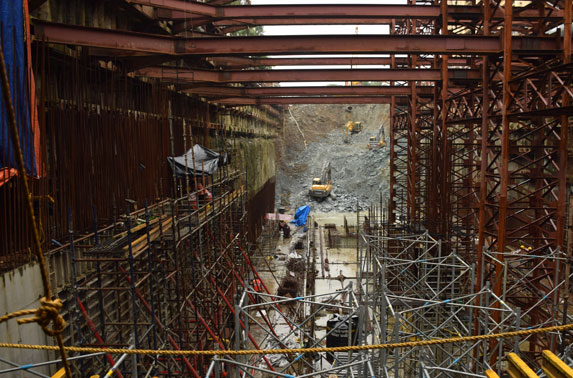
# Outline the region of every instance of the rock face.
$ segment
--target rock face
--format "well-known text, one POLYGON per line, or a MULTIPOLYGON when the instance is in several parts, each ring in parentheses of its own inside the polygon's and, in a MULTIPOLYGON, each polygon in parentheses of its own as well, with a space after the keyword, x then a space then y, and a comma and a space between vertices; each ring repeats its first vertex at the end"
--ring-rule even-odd
MULTIPOLYGON (((300 132, 293 120, 287 124, 281 147, 277 177, 276 201, 278 207, 294 208, 308 203, 313 210, 324 212, 338 212, 355 211, 357 207, 365 210, 370 204, 388 198, 389 148, 385 147, 377 150, 368 150, 367 146, 369 138, 375 135, 381 123, 387 127, 387 105, 366 105, 353 107, 352 120, 363 122, 363 131, 350 137, 350 143, 344 143, 345 106, 316 106, 305 105, 300 109, 292 107, 291 111, 301 130, 300 132), (317 177, 324 162, 331 161, 334 195, 320 202, 307 196, 313 177, 317 177), (302 139, 301 131, 305 136, 307 147, 305 148, 302 139)), ((387 146, 390 141, 386 138, 387 146)))

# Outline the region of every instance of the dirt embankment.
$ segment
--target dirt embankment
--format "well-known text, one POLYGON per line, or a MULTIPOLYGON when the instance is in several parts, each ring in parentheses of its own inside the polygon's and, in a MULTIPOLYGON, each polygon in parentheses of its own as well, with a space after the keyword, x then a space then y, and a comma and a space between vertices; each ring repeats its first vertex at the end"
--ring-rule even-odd
POLYGON ((367 150, 369 136, 375 136, 381 124, 386 128, 385 136, 388 144, 388 107, 384 105, 353 105, 350 120, 362 122, 363 128, 361 133, 352 135, 349 143, 344 143, 344 126, 348 118, 345 105, 300 105, 290 107, 284 132, 280 139, 277 150, 279 166, 277 177, 277 206, 293 208, 309 203, 313 209, 326 212, 331 211, 354 211, 357 205, 364 210, 371 203, 380 201, 380 196, 387 198, 389 151, 387 147, 377 150, 367 150), (325 161, 331 161, 335 199, 329 198, 321 202, 309 198, 308 191, 313 177, 317 177, 325 161))

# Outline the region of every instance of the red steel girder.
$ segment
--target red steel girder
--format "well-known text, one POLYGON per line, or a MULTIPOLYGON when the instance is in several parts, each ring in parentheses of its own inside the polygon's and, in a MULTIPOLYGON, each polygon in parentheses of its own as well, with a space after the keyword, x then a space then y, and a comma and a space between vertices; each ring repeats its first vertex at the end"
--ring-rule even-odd
MULTIPOLYGON (((242 18, 217 20, 204 17, 193 19, 193 26, 198 26, 212 23, 218 27, 222 27, 224 32, 230 32, 250 27, 259 26, 296 25, 359 25, 363 24, 368 25, 390 25, 396 19, 382 18, 301 18, 242 18)), ((157 10, 156 14, 160 18, 170 20, 178 20, 183 21, 186 13, 166 10, 157 10)), ((465 23, 474 23, 479 20, 475 20, 473 15, 467 19, 449 19, 449 24, 457 25, 465 23)), ((186 29, 182 24, 175 25, 173 31, 180 32, 186 29)), ((523 18, 526 22, 534 22, 537 17, 529 17, 530 13, 525 14, 529 16, 523 18)), ((559 22, 559 18, 553 17, 548 17, 553 22, 559 22)), ((191 27, 188 16, 187 18, 187 28, 191 27)), ((427 19, 417 19, 424 22, 432 22, 427 19)), ((494 19, 500 21, 503 17, 495 17, 494 19)), ((544 17, 543 21, 548 21, 544 17)))
MULTIPOLYGON (((392 61, 392 57, 365 57, 315 58, 292 58, 288 57, 280 58, 258 58, 236 57, 210 57, 206 58, 218 65, 224 65, 228 67, 235 67, 239 68, 243 67, 264 66, 287 66, 310 65, 347 65, 351 66, 366 65, 391 65, 392 61)), ((469 59, 458 58, 448 59, 448 63, 453 66, 469 66, 469 59)), ((395 58, 395 63, 399 66, 403 66, 410 65, 406 58, 395 58)), ((421 61, 418 65, 428 65, 428 63, 421 61)))
MULTIPOLYGON (((391 104, 391 97, 379 96, 339 96, 337 97, 268 97, 257 98, 237 97, 211 100, 211 102, 227 105, 262 105, 281 104, 285 105, 294 104, 391 104)), ((396 100, 396 103, 401 104, 406 104, 406 99, 401 100, 396 100)))
MULTIPOLYGON (((248 82, 306 82, 329 81, 434 81, 441 80, 440 71, 435 69, 339 69, 317 70, 313 69, 281 70, 255 70, 233 71, 223 71, 180 69, 168 67, 149 67, 135 71, 136 75, 158 78, 165 80, 181 82, 210 82, 225 83, 248 82)), ((479 80, 479 70, 460 70, 450 69, 449 74, 450 79, 461 80, 479 80)))
MULTIPOLYGON (((386 18, 298 18, 246 18, 224 19, 220 20, 202 17, 200 18, 192 18, 193 26, 199 26, 211 23, 222 28, 224 32, 231 32, 254 26, 300 25, 390 25, 393 19, 386 18)), ((185 26, 182 21, 185 19, 185 13, 176 11, 166 10, 157 10, 156 14, 159 19, 178 21, 181 22, 173 27, 173 32, 181 32, 185 30, 185 26)), ((191 28, 189 16, 187 18, 187 29, 191 28)))
MULTIPOLYGON (((256 9, 257 16, 238 18, 239 7, 233 6, 234 18, 202 16, 179 10, 156 8, 156 17, 161 19, 187 21, 173 26, 173 31, 181 32, 188 28, 212 23, 221 28, 225 28, 223 32, 231 32, 254 26, 269 25, 318 25, 327 24, 331 25, 340 24, 380 24, 389 25, 397 19, 414 18, 424 22, 429 22, 438 17, 432 16, 436 11, 437 6, 419 5, 367 5, 362 7, 392 7, 396 9, 404 8, 402 15, 390 14, 373 18, 356 15, 352 18, 352 11, 361 6, 354 5, 338 5, 337 7, 348 8, 345 17, 328 14, 328 10, 323 11, 324 16, 318 17, 304 16, 304 5, 297 5, 294 11, 290 5, 271 6, 276 10, 289 15, 273 17, 269 14, 255 8, 261 8, 266 6, 246 6, 245 13, 256 9), (420 17, 406 16, 415 13, 428 16, 420 17), (192 25, 188 24, 192 19, 192 25)), ((483 10, 481 6, 449 6, 448 11, 448 23, 453 25, 479 21, 483 19, 483 10)), ((538 10, 522 7, 515 19, 529 22, 539 20, 546 22, 559 22, 562 16, 563 11, 549 8, 542 17, 538 10)), ((491 18, 497 20, 503 20, 503 12, 499 9, 495 9, 491 18)), ((219 14, 225 14, 224 8, 219 14)), ((312 7, 321 7, 314 4, 312 7)))
MULTIPOLYGON (((247 88, 223 86, 199 86, 185 89, 184 92, 188 93, 197 94, 204 96, 245 97, 280 96, 406 96, 412 93, 408 86, 330 86, 308 87, 301 86, 293 87, 267 87, 247 88)), ((434 90, 433 86, 419 86, 417 88, 419 96, 432 96, 434 90)))
MULTIPOLYGON (((342 18, 375 19, 379 18, 388 19, 419 18, 428 19, 440 17, 440 7, 432 6, 423 6, 380 4, 333 4, 327 5, 300 4, 296 5, 269 5, 212 7, 210 16, 219 19, 281 19, 318 18, 342 18)), ((184 11, 185 1, 171 1, 182 4, 181 9, 160 7, 166 9, 178 10, 190 17, 190 11, 184 11)), ((128 0, 137 3, 160 3, 164 0, 128 0)), ((193 13, 199 15, 207 15, 204 13, 193 13)))
MULTIPOLYGON (((335 4, 325 5, 305 4, 289 5, 291 4, 278 5, 214 6, 209 4, 179 0, 125 0, 131 3, 151 6, 172 12, 159 12, 160 17, 175 19, 191 18, 195 16, 206 16, 218 19, 283 19, 289 22, 306 18, 319 19, 322 23, 327 22, 331 19, 369 19, 376 20, 383 19, 387 20, 408 18, 435 19, 441 16, 441 6, 417 5, 377 4, 335 4)), ((483 11, 481 6, 458 6, 448 6, 448 19, 463 19, 467 20, 483 18, 483 11)), ((538 11, 534 9, 525 9, 519 13, 521 19, 535 19, 540 17, 538 11)), ((494 19, 503 17, 503 13, 498 9, 493 15, 494 19)), ((551 18, 556 19, 561 17, 560 12, 552 12, 551 18)))
MULTIPOLYGON (((297 54, 358 54, 377 53, 430 54, 477 55, 498 54, 502 51, 503 45, 498 37, 466 35, 389 35, 285 36, 227 37, 205 38, 178 38, 149 34, 75 26, 35 21, 35 39, 47 42, 132 51, 169 54, 174 55, 274 55, 297 54)), ((513 37, 512 42, 513 55, 544 55, 561 53, 559 44, 554 38, 544 37, 513 37)))

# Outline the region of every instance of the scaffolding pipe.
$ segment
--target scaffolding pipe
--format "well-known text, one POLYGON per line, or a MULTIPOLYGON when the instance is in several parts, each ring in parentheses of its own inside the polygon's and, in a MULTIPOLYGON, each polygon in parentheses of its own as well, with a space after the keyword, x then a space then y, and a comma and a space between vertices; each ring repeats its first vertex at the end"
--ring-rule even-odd
POLYGON ((25 370, 31 374, 37 376, 44 378, 50 378, 50 377, 41 373, 40 373, 30 369, 37 366, 38 365, 34 364, 20 365, 12 362, 1 357, 0 356, 0 361, 1 361, 9 365, 14 366, 14 368, 5 369, 0 371, 0 375, 7 373, 16 371, 25 370))
MULTIPOLYGON (((128 354, 127 353, 123 353, 125 354, 122 354, 115 364, 111 367, 103 377, 105 378, 109 378, 110 377, 114 374, 115 370, 117 370, 124 360, 127 358, 128 354)), ((135 345, 133 344, 129 346, 128 350, 131 350, 135 348, 135 345)))

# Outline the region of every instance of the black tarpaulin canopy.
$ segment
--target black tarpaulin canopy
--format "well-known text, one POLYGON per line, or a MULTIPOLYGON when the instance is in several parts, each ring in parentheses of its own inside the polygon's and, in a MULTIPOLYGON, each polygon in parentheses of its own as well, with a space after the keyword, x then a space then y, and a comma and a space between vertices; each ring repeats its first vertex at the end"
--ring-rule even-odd
POLYGON ((177 178, 182 178, 188 175, 195 175, 200 176, 204 174, 207 175, 213 175, 216 171, 218 166, 226 163, 226 156, 222 155, 203 146, 195 144, 192 149, 188 150, 186 154, 180 156, 167 158, 168 162, 175 173, 177 178))

